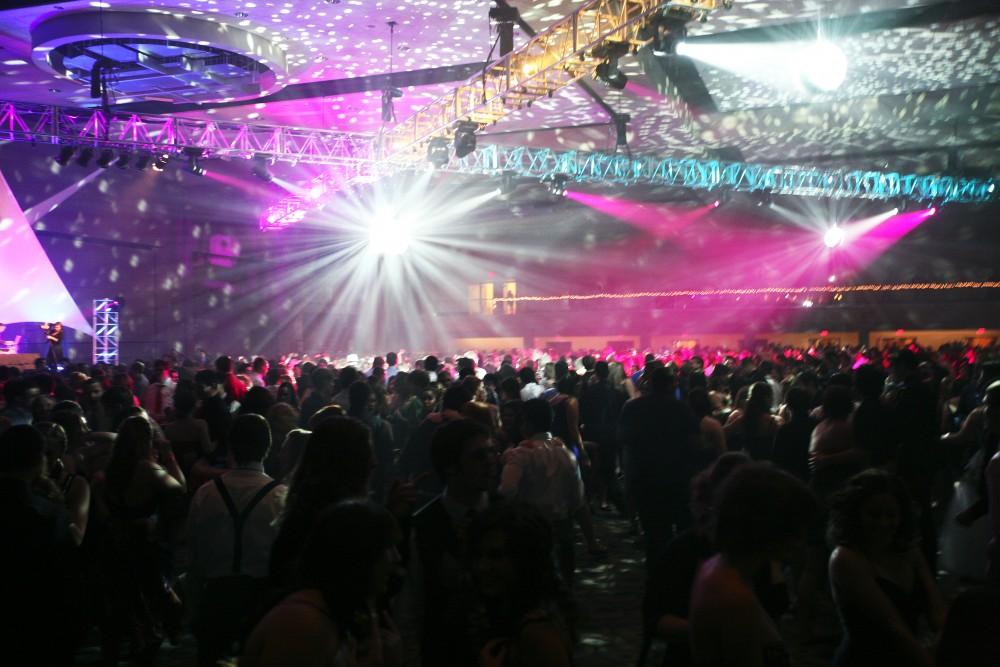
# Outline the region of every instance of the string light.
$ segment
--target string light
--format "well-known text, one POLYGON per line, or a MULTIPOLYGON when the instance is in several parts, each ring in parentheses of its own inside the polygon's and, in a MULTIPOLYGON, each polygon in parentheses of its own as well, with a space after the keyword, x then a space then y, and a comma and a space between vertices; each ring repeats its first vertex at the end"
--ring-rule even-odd
POLYGON ((651 291, 623 293, 602 293, 535 296, 499 297, 492 299, 497 302, 544 302, 570 300, 580 301, 604 299, 621 299, 710 296, 748 296, 778 294, 797 295, 860 293, 917 291, 941 291, 965 289, 1000 289, 1000 281, 986 282, 914 283, 890 284, 867 284, 844 286, 834 286, 830 285, 797 287, 726 288, 716 289, 651 291))

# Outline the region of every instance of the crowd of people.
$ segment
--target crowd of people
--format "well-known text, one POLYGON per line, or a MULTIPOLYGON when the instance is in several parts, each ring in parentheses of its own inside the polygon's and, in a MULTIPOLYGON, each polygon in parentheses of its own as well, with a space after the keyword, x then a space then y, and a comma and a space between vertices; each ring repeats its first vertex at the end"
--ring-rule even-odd
POLYGON ((581 620, 577 557, 606 558, 600 527, 604 517, 620 516, 643 545, 646 588, 634 612, 644 640, 620 664, 645 661, 651 646, 662 643, 666 665, 792 665, 786 628, 793 622, 799 640, 834 631, 841 637, 834 665, 1000 665, 1000 452, 1000 350, 955 344, 932 350, 916 347, 723 350, 591 351, 563 355, 537 350, 419 356, 395 352, 380 356, 172 359, 118 366, 38 363, 30 373, 0 365, 0 510, 5 528, 3 598, 14 613, 3 625, 5 665, 71 665, 83 646, 99 644, 102 663, 156 664, 163 643, 193 633, 200 665, 262 665, 559 667, 573 665, 581 620), (841 627, 823 627, 816 611, 824 597, 836 605, 841 627), (943 596, 936 577, 941 568, 961 576, 962 587, 943 596))

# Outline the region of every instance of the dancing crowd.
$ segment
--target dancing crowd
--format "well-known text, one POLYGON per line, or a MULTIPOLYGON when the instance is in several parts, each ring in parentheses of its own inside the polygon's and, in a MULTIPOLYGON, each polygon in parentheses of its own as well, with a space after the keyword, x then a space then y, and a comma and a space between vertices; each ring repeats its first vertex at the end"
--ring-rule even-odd
POLYGON ((581 601, 577 559, 609 559, 605 526, 614 516, 642 545, 646 592, 633 611, 643 640, 617 664, 649 663, 654 652, 668 665, 795 665, 791 644, 836 634, 835 665, 1000 665, 1000 350, 956 344, 935 348, 760 347, 754 350, 546 351, 469 352, 449 357, 391 352, 383 357, 166 358, 117 366, 38 362, 31 372, 0 366, 0 514, 3 518, 3 665, 72 665, 85 648, 98 646, 101 664, 157 664, 163 644, 194 635, 199 665, 255 665, 560 667, 577 663, 579 630, 588 613, 581 601), (824 602, 837 609, 838 627, 822 619, 824 602), (940 572, 956 576, 961 585, 941 590, 940 572))

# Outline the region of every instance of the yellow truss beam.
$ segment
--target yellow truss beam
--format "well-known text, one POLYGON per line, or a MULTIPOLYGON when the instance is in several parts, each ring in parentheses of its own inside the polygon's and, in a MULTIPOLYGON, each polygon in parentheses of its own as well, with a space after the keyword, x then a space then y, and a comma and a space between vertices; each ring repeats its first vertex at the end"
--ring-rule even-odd
POLYGON ((571 14, 538 34, 521 47, 489 65, 481 72, 380 135, 380 155, 382 160, 398 163, 410 163, 425 159, 425 144, 433 138, 449 135, 457 122, 466 121, 475 123, 480 129, 495 122, 543 97, 550 97, 558 90, 591 73, 601 60, 592 55, 593 48, 607 41, 624 42, 636 48, 644 43, 638 34, 646 18, 667 6, 687 10, 693 15, 715 10, 723 0, 590 0, 571 14))

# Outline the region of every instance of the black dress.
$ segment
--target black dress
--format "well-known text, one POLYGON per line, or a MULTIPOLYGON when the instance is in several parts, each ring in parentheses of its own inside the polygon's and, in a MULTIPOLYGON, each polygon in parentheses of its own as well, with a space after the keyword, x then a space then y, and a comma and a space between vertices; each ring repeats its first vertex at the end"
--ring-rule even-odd
MULTIPOLYGON (((878 667, 895 664, 899 660, 898 652, 883 634, 873 629, 869 615, 853 608, 847 607, 840 611, 844 628, 844 636, 832 663, 834 667, 878 667)), ((915 584, 913 591, 907 592, 896 583, 880 576, 876 576, 875 581, 884 595, 891 603, 900 617, 913 634, 917 636, 919 617, 926 607, 926 601, 920 587, 915 584)))

